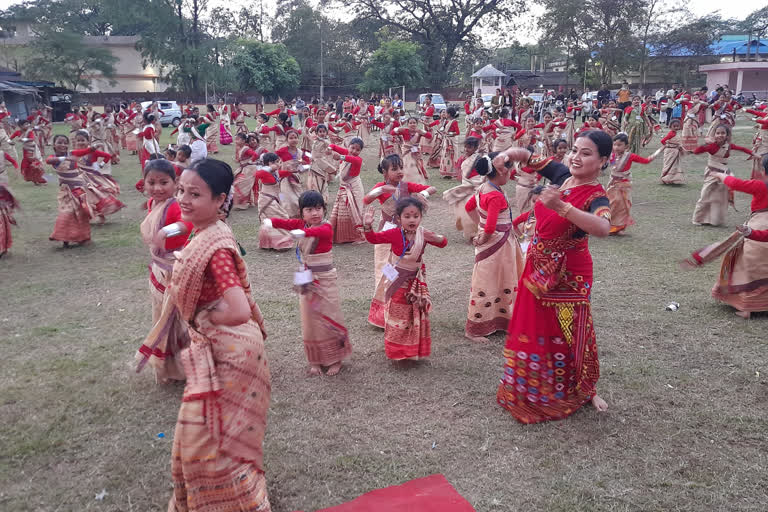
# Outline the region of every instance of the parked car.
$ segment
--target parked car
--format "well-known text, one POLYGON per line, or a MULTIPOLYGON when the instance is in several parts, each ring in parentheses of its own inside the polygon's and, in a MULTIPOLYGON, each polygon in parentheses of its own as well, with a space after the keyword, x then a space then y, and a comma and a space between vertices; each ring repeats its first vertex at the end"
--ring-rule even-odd
MULTIPOLYGON (((182 116, 182 111, 176 101, 158 100, 159 109, 163 112, 160 121, 163 126, 171 125, 175 127, 179 126, 182 116)), ((149 101, 141 102, 142 109, 145 110, 153 103, 149 101)))
MULTIPOLYGON (((445 100, 440 93, 431 93, 432 99, 432 104, 435 108, 435 111, 433 115, 433 119, 438 119, 440 111, 447 109, 447 105, 445 100)), ((424 102, 427 95, 427 93, 422 93, 424 94, 420 94, 418 100, 416 104, 418 111, 424 102)))
POLYGON ((486 109, 490 109, 491 107, 491 101, 494 95, 495 94, 483 94, 482 97, 484 104, 484 108, 486 109))

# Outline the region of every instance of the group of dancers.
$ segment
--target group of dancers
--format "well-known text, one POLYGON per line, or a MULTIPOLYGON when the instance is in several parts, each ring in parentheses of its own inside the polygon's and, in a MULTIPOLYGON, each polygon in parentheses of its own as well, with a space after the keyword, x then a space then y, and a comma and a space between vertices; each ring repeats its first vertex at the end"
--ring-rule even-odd
MULTIPOLYGON (((618 116, 614 106, 601 109, 600 116, 575 127, 578 106, 568 105, 562 112, 546 113, 538 123, 523 100, 516 116, 503 108, 496 119, 478 105, 465 104, 466 122, 462 130, 453 107, 437 113, 428 98, 417 114, 406 118, 389 104, 377 109, 363 100, 341 116, 317 103, 305 109, 301 127, 293 127, 294 112, 282 100, 275 111, 259 114, 253 127, 246 126, 247 113, 238 105, 208 106, 204 117, 190 109, 179 128, 178 146, 162 155, 152 109, 142 112, 142 181, 137 185, 149 199, 141 234, 151 253, 149 281, 154 325, 137 354, 138 369, 152 365, 158 380, 187 380, 174 438, 172 465, 174 492, 169 510, 197 510, 213 504, 248 502, 253 510, 269 510, 262 456, 270 389, 265 349, 266 323, 252 297, 242 249, 225 221, 232 211, 258 208, 260 249, 293 250, 299 269, 291 280, 298 295, 308 375, 337 375, 353 349, 343 316, 332 251, 335 244, 374 244, 374 289, 367 322, 384 330, 385 356, 396 361, 424 359, 432 353, 429 314, 432 308, 424 257, 427 246, 445 248, 448 237, 429 230, 425 221, 436 188, 428 184, 430 168, 460 183, 442 194, 454 214, 456 227, 475 248, 464 334, 469 341, 486 344, 493 333, 506 331, 503 374, 497 390, 497 403, 524 424, 565 418, 589 402, 600 412, 609 407, 595 390, 600 372, 591 310, 592 264, 587 238, 622 233, 631 223, 631 164, 649 162, 664 152, 666 184, 682 182, 679 163, 687 142, 693 153, 708 153, 707 176, 693 222, 717 225, 724 221, 719 186, 753 194, 751 219, 724 242, 696 251, 686 262, 694 267, 723 256, 723 271, 712 295, 736 308, 742 316, 768 309, 767 231, 768 219, 768 158, 763 157, 749 181, 731 177, 726 163, 731 150, 742 150, 753 158, 766 155, 764 139, 756 139, 755 151, 733 145, 729 139, 736 106, 720 106, 702 146, 684 126, 680 137, 672 124, 660 150, 646 158, 638 154, 656 131, 652 106, 638 98, 618 116), (378 138, 380 181, 366 193, 360 175, 363 168, 362 150, 378 138), (218 151, 223 122, 236 125, 234 165, 209 157, 218 151), (329 182, 339 178, 338 192, 331 205, 329 182), (514 202, 504 188, 515 180, 514 202), (607 171, 611 176, 606 190, 600 181, 607 171)), ((89 182, 114 160, 114 148, 99 149, 78 128, 71 151, 67 137, 54 139, 54 156, 48 159, 60 175, 60 202, 91 211, 102 201, 117 200, 114 189, 107 196, 108 182, 89 182)), ((762 110, 754 110, 761 136, 767 127, 762 110)))

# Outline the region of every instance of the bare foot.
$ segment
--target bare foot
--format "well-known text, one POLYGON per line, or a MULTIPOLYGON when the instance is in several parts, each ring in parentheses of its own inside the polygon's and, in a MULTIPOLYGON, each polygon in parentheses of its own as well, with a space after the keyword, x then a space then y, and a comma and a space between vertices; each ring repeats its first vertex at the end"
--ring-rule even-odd
POLYGON ((591 399, 592 404, 598 412, 604 412, 608 410, 608 405, 606 401, 597 395, 596 395, 591 399))
POLYGON ((310 367, 308 371, 308 376, 312 377, 319 376, 322 374, 322 369, 318 366, 313 366, 315 365, 311 366, 310 367))
POLYGON ((474 343, 480 343, 478 344, 488 343, 489 341, 490 340, 486 337, 478 336, 472 336, 468 334, 465 333, 465 337, 474 343))
POLYGON ((101 225, 105 224, 106 220, 105 216, 103 215, 99 215, 98 218, 99 219, 98 224, 101 225))
POLYGON ((342 366, 342 362, 338 362, 327 368, 326 374, 328 376, 334 376, 338 374, 341 370, 342 366))
POLYGON ((735 314, 740 317, 744 319, 750 319, 751 315, 751 313, 750 312, 742 311, 736 311, 735 314))

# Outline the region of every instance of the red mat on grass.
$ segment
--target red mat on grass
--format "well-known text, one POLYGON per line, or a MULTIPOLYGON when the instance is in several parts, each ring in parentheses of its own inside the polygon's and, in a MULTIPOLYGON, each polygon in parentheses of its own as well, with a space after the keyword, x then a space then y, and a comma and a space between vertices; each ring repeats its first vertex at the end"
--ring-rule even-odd
POLYGON ((410 481, 400 485, 372 491, 365 494, 348 503, 316 511, 319 512, 476 512, 474 508, 455 490, 442 474, 437 474, 431 476, 410 481))

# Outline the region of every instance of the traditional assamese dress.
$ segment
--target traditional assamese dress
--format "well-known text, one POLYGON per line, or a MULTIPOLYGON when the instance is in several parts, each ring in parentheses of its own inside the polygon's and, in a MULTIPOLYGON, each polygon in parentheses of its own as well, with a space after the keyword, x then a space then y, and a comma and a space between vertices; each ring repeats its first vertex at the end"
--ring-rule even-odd
POLYGON ((500 119, 495 121, 495 129, 496 137, 491 147, 492 151, 504 151, 514 145, 517 131, 521 130, 522 126, 517 122, 510 119, 500 119))
POLYGON ((660 140, 664 148, 663 157, 663 165, 662 169, 661 182, 666 185, 685 184, 685 176, 680 164, 682 159, 683 151, 684 146, 677 131, 671 129, 668 134, 660 140))
POLYGON ((698 146, 699 128, 699 112, 705 104, 698 101, 696 102, 683 102, 683 104, 689 108, 683 121, 682 134, 682 147, 688 151, 692 151, 698 146))
POLYGON ((95 215, 101 217, 115 213, 126 206, 118 198, 120 191, 119 183, 111 175, 100 172, 101 167, 98 161, 99 157, 105 160, 111 159, 110 154, 90 148, 72 150, 71 155, 77 158, 77 166, 86 185, 86 199, 95 215))
POLYGON ((12 242, 11 225, 17 225, 12 212, 20 206, 10 189, 8 177, 5 167, 6 160, 10 162, 15 166, 18 166, 15 160, 6 153, 2 151, 3 155, 0 159, 0 256, 6 253, 12 246, 12 242))
MULTIPOLYGON (((593 275, 587 234, 538 200, 534 207, 536 222, 535 235, 530 244, 514 308, 515 313, 510 321, 504 353, 505 361, 504 375, 497 391, 497 402, 523 424, 566 418, 595 396, 599 370, 596 340, 590 305, 593 275)), ((567 166, 543 159, 528 164, 555 184, 560 185, 561 199, 577 208, 607 219, 611 216, 608 201, 602 186, 596 182, 573 187, 567 166)))
POLYGON ((644 141, 649 134, 649 122, 647 118, 645 110, 641 105, 637 107, 627 107, 624 112, 623 122, 624 130, 627 134, 629 140, 627 151, 631 153, 639 153, 643 146, 644 141))
POLYGON ((154 124, 151 123, 146 125, 138 135, 139 140, 141 140, 141 145, 139 149, 139 157, 142 172, 146 164, 146 161, 150 159, 153 154, 160 154, 160 148, 156 138, 156 133, 154 124))
POLYGON ((627 150, 621 157, 612 156, 610 167, 611 180, 605 192, 610 201, 611 219, 611 234, 619 233, 635 223, 631 215, 632 196, 632 180, 631 169, 632 163, 649 164, 654 158, 644 158, 627 150))
POLYGON ((55 222, 54 229, 48 240, 72 243, 81 243, 89 241, 91 237, 90 219, 95 215, 87 200, 87 194, 88 186, 76 164, 75 158, 63 158, 52 156, 46 160, 56 171, 59 181, 59 190, 57 196, 58 213, 55 222))
MULTIPOLYGON (((405 128, 401 128, 396 132, 403 137, 402 152, 402 157, 404 172, 404 181, 416 183, 425 183, 428 176, 422 159, 422 155, 419 148, 419 142, 422 137, 419 132, 412 134, 405 128)), ((427 131, 424 137, 431 138, 432 134, 427 131)))
POLYGON ((302 219, 272 219, 274 227, 286 230, 301 229, 307 236, 298 242, 298 250, 301 255, 301 261, 306 269, 312 271, 313 281, 300 289, 299 301, 302 324, 302 334, 306 356, 310 365, 327 367, 342 361, 350 355, 352 350, 340 305, 340 296, 337 281, 337 271, 333 262, 332 247, 333 231, 331 225, 326 223, 316 227, 306 227, 302 219))
MULTIPOLYGON (((396 216, 396 204, 401 199, 412 196, 420 200, 425 200, 419 193, 430 188, 428 186, 416 183, 402 181, 395 185, 397 189, 394 194, 381 194, 376 199, 381 205, 381 217, 378 231, 381 232, 398 227, 396 216)), ((369 309, 368 322, 377 327, 384 328, 385 324, 384 314, 386 305, 385 303, 384 288, 378 286, 383 279, 382 270, 389 260, 389 250, 386 246, 377 244, 374 248, 374 280, 375 292, 369 309)), ((376 184, 374 188, 386 185, 387 183, 381 182, 376 184)))
POLYGON ((713 114, 712 120, 708 129, 705 139, 707 143, 714 141, 717 127, 722 124, 732 127, 735 125, 735 111, 742 108, 740 104, 734 100, 729 101, 731 102, 719 101, 715 102, 711 107, 713 114))
POLYGON ((753 162, 753 178, 762 170, 762 160, 765 155, 768 155, 768 117, 763 117, 765 118, 755 120, 759 128, 753 140, 753 154, 757 157, 753 162))
POLYGON ((693 224, 706 224, 718 226, 724 223, 728 205, 731 200, 728 187, 713 177, 713 173, 725 173, 730 176, 730 170, 728 166, 728 160, 731 150, 736 150, 751 154, 750 150, 727 142, 720 146, 713 142, 696 148, 693 152, 695 154, 708 153, 707 166, 704 181, 699 199, 696 204, 692 220, 693 224))
POLYGON ((208 153, 211 154, 217 153, 219 149, 218 145, 219 131, 215 128, 216 124, 216 117, 215 113, 210 113, 210 112, 204 116, 204 124, 207 125, 205 129, 204 136, 208 153))
MULTIPOLYGON (((35 139, 35 135, 33 129, 29 128, 22 136, 22 150, 23 156, 20 169, 24 180, 38 184, 44 184, 48 182, 43 178, 44 172, 42 158, 38 145, 35 139)), ((11 137, 12 140, 16 134, 21 134, 18 130, 11 137)))
POLYGON ((268 170, 259 170, 254 173, 255 180, 260 183, 260 189, 258 197, 259 220, 262 221, 259 232, 259 248, 264 249, 284 250, 293 246, 293 239, 287 231, 263 225, 263 219, 268 218, 279 218, 288 219, 289 215, 283 207, 280 195, 280 186, 279 181, 286 173, 280 170, 276 176, 268 170))
POLYGON ((257 203, 258 186, 256 188, 255 172, 259 171, 258 161, 259 157, 267 151, 263 148, 259 147, 254 149, 249 146, 245 146, 240 150, 239 157, 239 167, 234 176, 233 189, 233 207, 237 209, 247 209, 257 203))
POLYGON ((468 201, 465 208, 469 212, 476 209, 480 218, 479 228, 489 235, 487 242, 475 247, 475 257, 471 283, 469 303, 465 331, 470 336, 487 336, 499 330, 507 331, 517 291, 518 282, 523 266, 523 255, 517 239, 512 233, 512 219, 508 199, 503 191, 492 182, 485 182, 468 201))
MULTIPOLYGON (((710 292, 715 299, 730 305, 740 311, 751 312, 768 311, 768 246, 750 237, 746 238, 737 231, 724 241, 710 245, 693 253, 687 261, 691 266, 698 266, 723 256, 719 278, 710 292)), ((751 204, 751 214, 746 224, 756 233, 768 229, 768 185, 762 180, 742 180, 729 175, 723 182, 731 190, 747 193, 753 196, 751 204)))
POLYGON ((307 189, 320 192, 324 200, 328 205, 329 197, 329 191, 328 184, 337 171, 337 164, 330 155, 326 155, 326 151, 330 145, 330 141, 326 138, 314 137, 311 146, 312 161, 307 178, 307 189))
MULTIPOLYGON (((165 296, 161 315, 144 344, 165 351, 173 322, 180 318, 191 341, 178 355, 187 379, 173 439, 171 467, 174 491, 168 507, 170 512, 241 510, 269 512, 262 448, 271 390, 270 377, 264 344, 265 334, 261 312, 252 299, 247 269, 230 228, 221 220, 193 234, 186 247, 179 252, 165 296), (210 320, 210 311, 220 302, 225 291, 234 287, 242 287, 252 310, 251 320, 237 326, 215 325, 210 320)), ((158 362, 151 358, 150 365, 158 362)))
POLYGON ((463 155, 464 160, 461 164, 461 184, 443 192, 443 198, 449 205, 455 217, 455 225, 457 230, 462 232, 465 240, 471 240, 477 232, 477 225, 474 221, 468 214, 465 208, 466 204, 474 195, 476 191, 482 184, 486 182, 487 178, 477 173, 474 168, 474 164, 479 155, 475 153, 469 156, 463 155))
POLYGON ((363 242, 363 237, 359 229, 362 225, 365 192, 360 175, 362 158, 350 155, 345 147, 330 145, 331 150, 343 155, 337 172, 340 177, 339 189, 331 212, 330 223, 333 229, 333 243, 340 243, 363 242))
POLYGON ((431 300, 426 282, 426 274, 422 256, 427 242, 441 248, 447 246, 447 238, 438 244, 425 241, 423 227, 419 226, 413 240, 409 243, 402 228, 395 228, 380 232, 369 231, 365 233, 366 240, 374 244, 389 244, 388 261, 397 271, 399 276, 392 282, 382 276, 377 288, 377 295, 383 295, 384 299, 383 313, 384 319, 385 354, 390 359, 396 360, 425 358, 431 354, 431 336, 429 318, 431 307, 431 300))
POLYGON ((310 160, 298 146, 294 151, 288 146, 279 148, 275 153, 283 162, 281 168, 285 172, 281 174, 280 186, 281 202, 285 210, 291 218, 297 218, 300 216, 299 207, 299 198, 305 189, 300 177, 303 172, 309 167, 310 160))
MULTIPOLYGON (((162 248, 152 248, 152 239, 164 227, 177 222, 186 224, 188 234, 192 229, 192 224, 182 221, 180 207, 176 199, 172 197, 162 203, 155 205, 153 199, 149 198, 147 215, 140 225, 142 240, 150 250, 149 277, 149 286, 152 310, 152 325, 157 324, 162 312, 165 292, 171 281, 171 275, 175 260, 175 252, 183 248, 187 239, 187 235, 166 238, 162 248)), ((139 353, 143 356, 138 367, 139 371, 152 356, 156 359, 152 364, 159 382, 170 379, 184 380, 184 372, 179 359, 179 353, 188 343, 188 337, 184 335, 170 337, 163 350, 145 345, 139 347, 139 353)), ((183 333, 183 327, 178 322, 171 326, 178 333, 183 333)))
POLYGON ((392 154, 400 154, 400 147, 397 136, 393 134, 393 131, 401 126, 398 121, 392 121, 386 125, 382 122, 376 121, 372 121, 372 124, 380 129, 379 140, 379 159, 381 159, 392 154))
POLYGON ((456 164, 461 155, 461 148, 457 141, 460 134, 458 121, 454 120, 450 120, 442 124, 438 131, 441 136, 441 140, 439 160, 439 174, 444 177, 456 178, 456 164))

